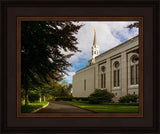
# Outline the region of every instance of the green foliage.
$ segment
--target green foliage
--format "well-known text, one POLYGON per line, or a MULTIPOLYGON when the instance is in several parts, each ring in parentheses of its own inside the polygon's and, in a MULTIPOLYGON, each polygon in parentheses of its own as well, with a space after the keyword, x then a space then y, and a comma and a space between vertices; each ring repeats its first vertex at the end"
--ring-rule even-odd
POLYGON ((23 102, 25 98, 25 90, 23 89, 21 89, 21 102, 23 102))
POLYGON ((122 103, 136 103, 138 100, 138 95, 134 94, 130 95, 132 94, 128 94, 128 95, 120 97, 119 102, 122 103))
POLYGON ((23 103, 21 106, 21 112, 24 113, 30 113, 35 110, 46 105, 47 105, 48 102, 43 102, 39 103, 29 103, 28 107, 27 105, 26 107, 23 103))
POLYGON ((66 81, 62 81, 60 84, 60 82, 55 84, 53 88, 55 89, 52 91, 52 95, 55 97, 70 97, 71 95, 71 89, 72 85, 67 83, 66 81))
POLYGON ((28 97, 30 103, 32 103, 38 101, 40 97, 39 93, 38 95, 36 91, 30 91, 28 97))
MULTIPOLYGON (((67 82, 63 81, 61 83, 59 82, 55 82, 51 84, 45 84, 45 85, 33 88, 34 89, 29 88, 28 92, 28 96, 29 102, 36 102, 40 100, 40 96, 41 97, 41 101, 47 101, 56 99, 53 97, 61 97, 57 100, 61 100, 60 98, 68 97, 72 97, 70 92, 72 85, 73 84, 68 84, 67 82)), ((24 102, 25 89, 24 91, 22 88, 21 93, 21 99, 22 101, 20 102, 24 102)), ((70 100, 69 98, 68 100, 70 100)))
POLYGON ((74 97, 71 96, 67 97, 57 97, 56 96, 55 101, 80 101, 78 102, 84 101, 88 101, 88 97, 74 97))
POLYGON ((32 90, 35 86, 39 86, 49 82, 50 78, 56 80, 61 80, 62 76, 67 73, 66 72, 67 68, 71 65, 67 60, 69 58, 74 54, 67 54, 69 55, 63 54, 62 55, 61 50, 73 52, 77 52, 79 51, 76 45, 78 44, 77 39, 75 35, 78 31, 80 29, 81 25, 76 25, 72 22, 68 21, 67 22, 57 21, 22 21, 21 24, 21 60, 22 58, 21 67, 21 76, 22 80, 21 83, 22 87, 24 90, 28 90, 28 88, 32 88, 32 90))
POLYGON ((114 97, 114 94, 113 93, 109 93, 105 88, 105 90, 97 89, 93 92, 95 93, 92 93, 89 97, 89 103, 92 104, 99 104, 107 102, 111 102, 113 97, 114 97))
POLYGON ((84 102, 86 101, 87 102, 89 98, 87 97, 73 97, 73 99, 77 101, 81 102, 85 101, 84 102))
POLYGON ((57 97, 56 96, 55 101, 72 101, 73 98, 71 97, 57 97))
MULTIPOLYGON (((44 93, 43 89, 41 87, 42 87, 47 84, 52 84, 51 80, 52 81, 58 81, 62 80, 63 75, 66 74, 67 68, 72 65, 66 60, 69 58, 76 52, 80 52, 80 50, 78 50, 77 43, 77 39, 75 35, 77 34, 82 25, 77 24, 70 21, 36 21, 22 21, 21 24, 21 60, 21 84, 22 88, 26 91, 24 96, 23 94, 22 97, 22 102, 26 97, 25 102, 27 106, 28 104, 28 90, 35 90, 37 87, 42 89, 37 89, 43 94, 41 95, 47 94, 48 96, 48 93, 44 93), (72 54, 63 54, 60 50, 68 51, 72 52, 72 54)), ((61 92, 62 92, 63 95, 63 89, 61 92)))

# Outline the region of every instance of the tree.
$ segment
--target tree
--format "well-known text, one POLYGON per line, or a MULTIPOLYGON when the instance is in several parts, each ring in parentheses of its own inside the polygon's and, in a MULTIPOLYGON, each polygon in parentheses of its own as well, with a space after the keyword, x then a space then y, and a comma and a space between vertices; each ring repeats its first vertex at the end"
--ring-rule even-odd
MULTIPOLYGON (((139 22, 134 22, 134 23, 127 26, 126 28, 129 28, 130 31, 132 28, 139 28, 139 22)), ((133 52, 139 53, 139 49, 137 52, 137 50, 133 52)), ((139 58, 138 56, 136 60, 139 60, 139 58)))
POLYGON ((107 91, 107 89, 102 90, 100 89, 96 89, 89 97, 89 103, 92 104, 99 104, 109 102, 111 102, 113 97, 114 97, 114 94, 107 91))
POLYGON ((128 94, 128 95, 120 97, 119 100, 120 103, 131 103, 129 102, 134 103, 138 102, 138 95, 134 94, 128 94))
POLYGON ((67 82, 65 79, 60 83, 62 84, 65 91, 66 91, 67 95, 71 95, 72 84, 67 82))
POLYGON ((61 54, 61 50, 73 52, 80 52, 77 47, 77 39, 75 36, 82 25, 75 25, 75 23, 69 21, 65 22, 51 21, 22 21, 21 26, 21 62, 21 79, 22 79, 21 83, 22 87, 25 91, 25 104, 28 105, 28 90, 30 87, 32 90, 35 86, 39 86, 49 82, 49 78, 56 80, 60 80, 64 74, 66 74, 67 67, 72 65, 67 61, 67 58, 69 58, 74 54, 70 54, 66 55, 62 53, 61 54))
POLYGON ((134 23, 129 25, 128 24, 127 28, 132 29, 133 27, 138 28, 139 28, 139 23, 137 22, 134 23))
MULTIPOLYGON (((52 95, 54 97, 70 97, 71 96, 71 92, 72 84, 70 84, 64 80, 63 81, 54 83, 53 87, 52 85, 50 89, 52 88, 52 90, 50 90, 50 95, 52 95)), ((46 89, 49 91, 48 89, 50 88, 46 89)))
POLYGON ((65 85, 62 83, 57 83, 54 88, 53 95, 55 97, 64 97, 68 96, 68 91, 66 89, 65 85))

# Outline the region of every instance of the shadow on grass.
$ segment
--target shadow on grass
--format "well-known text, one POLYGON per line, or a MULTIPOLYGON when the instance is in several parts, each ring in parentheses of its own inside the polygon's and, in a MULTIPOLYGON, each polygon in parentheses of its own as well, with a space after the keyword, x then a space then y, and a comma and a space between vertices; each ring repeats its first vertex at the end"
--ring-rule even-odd
POLYGON ((30 113, 35 110, 44 106, 47 105, 48 102, 43 102, 39 103, 29 103, 28 106, 25 106, 23 103, 21 106, 21 113, 30 113))
POLYGON ((65 102, 79 107, 84 108, 91 110, 92 110, 102 113, 138 113, 139 111, 139 106, 136 104, 124 104, 124 105, 120 103, 121 104, 112 104, 114 103, 106 104, 91 104, 78 102, 64 101, 65 102))

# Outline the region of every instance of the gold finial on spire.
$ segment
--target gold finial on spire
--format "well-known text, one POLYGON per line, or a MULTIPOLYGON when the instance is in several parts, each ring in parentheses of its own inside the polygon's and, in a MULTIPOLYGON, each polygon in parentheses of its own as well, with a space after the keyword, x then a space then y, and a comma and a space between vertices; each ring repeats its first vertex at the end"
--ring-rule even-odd
POLYGON ((94 28, 94 40, 93 45, 96 46, 97 45, 96 34, 96 28, 94 28))

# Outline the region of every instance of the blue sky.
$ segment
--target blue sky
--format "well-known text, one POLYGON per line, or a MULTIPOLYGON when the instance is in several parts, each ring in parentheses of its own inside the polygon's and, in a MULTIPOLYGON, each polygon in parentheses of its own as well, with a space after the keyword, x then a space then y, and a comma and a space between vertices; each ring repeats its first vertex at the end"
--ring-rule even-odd
MULTIPOLYGON (((68 83, 72 83, 72 77, 75 73, 77 71, 87 66, 88 64, 88 60, 92 59, 91 58, 91 48, 93 44, 94 34, 94 28, 96 28, 97 45, 99 45, 100 50, 100 54, 122 43, 138 35, 138 28, 133 28, 131 30, 125 27, 129 25, 134 23, 134 21, 80 21, 79 23, 85 25, 77 32, 79 33, 74 36, 76 36, 78 40, 78 45, 77 43, 78 48, 83 52, 80 52, 74 53, 74 56, 67 60, 71 63, 72 63, 72 67, 69 67, 68 70, 70 71, 66 72, 70 75, 68 77, 67 74, 64 78, 68 83)), ((68 52, 66 53, 70 53, 72 52, 68 52)))

